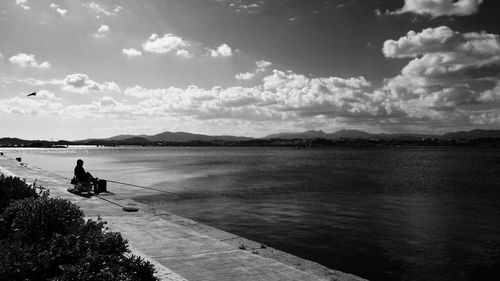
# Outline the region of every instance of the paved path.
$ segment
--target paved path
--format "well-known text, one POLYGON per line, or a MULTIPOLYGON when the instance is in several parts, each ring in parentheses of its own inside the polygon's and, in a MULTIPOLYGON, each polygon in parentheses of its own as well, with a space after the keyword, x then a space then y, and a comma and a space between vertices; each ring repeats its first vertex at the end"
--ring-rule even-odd
POLYGON ((56 174, 18 162, 5 156, 0 156, 0 173, 17 176, 30 183, 35 182, 49 190, 51 196, 66 199, 78 205, 82 210, 87 218, 95 219, 99 216, 104 220, 111 231, 118 231, 129 241, 129 245, 133 253, 142 256, 154 264, 161 279, 181 281, 186 280, 214 280, 221 281, 230 280, 243 281, 250 280, 254 281, 295 280, 300 281, 343 280, 364 280, 355 276, 332 270, 325 279, 285 264, 239 248, 234 244, 224 242, 233 239, 238 236, 225 232, 212 229, 213 235, 207 235, 207 231, 199 232, 196 228, 211 229, 211 228, 190 220, 172 214, 164 211, 160 211, 143 204, 124 198, 112 193, 87 198, 68 193, 67 189, 71 187, 68 179, 56 174), (139 212, 126 212, 122 211, 123 206, 131 206, 139 208, 139 212))

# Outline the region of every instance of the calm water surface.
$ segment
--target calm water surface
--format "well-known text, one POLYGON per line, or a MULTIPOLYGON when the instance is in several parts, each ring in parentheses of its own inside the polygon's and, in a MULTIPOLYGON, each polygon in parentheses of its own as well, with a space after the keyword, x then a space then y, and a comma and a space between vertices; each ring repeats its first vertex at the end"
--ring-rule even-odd
MULTIPOLYGON (((85 168, 100 177, 176 192, 181 196, 141 196, 141 189, 137 190, 137 199, 187 217, 320 263, 331 268, 351 273, 373 280, 497 280, 500 273, 500 149, 476 148, 402 148, 352 149, 346 148, 301 150, 282 148, 83 148, 61 149, 1 149, 10 157, 22 157, 24 162, 70 177, 77 158, 85 159, 85 168)), ((109 188, 119 194, 119 186, 110 184, 109 188)))

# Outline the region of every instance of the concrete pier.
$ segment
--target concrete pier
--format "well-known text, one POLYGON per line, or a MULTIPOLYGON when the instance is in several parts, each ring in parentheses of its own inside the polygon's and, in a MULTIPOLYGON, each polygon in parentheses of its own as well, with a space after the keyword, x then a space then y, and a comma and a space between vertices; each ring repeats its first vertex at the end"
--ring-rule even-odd
POLYGON ((258 243, 199 223, 137 202, 122 196, 131 190, 123 189, 116 191, 111 187, 107 187, 112 193, 105 193, 87 198, 70 193, 66 190, 72 186, 67 178, 15 160, 0 154, 0 173, 19 177, 32 184, 36 179, 36 184, 49 190, 52 197, 58 197, 69 200, 79 206, 87 218, 92 219, 99 217, 106 221, 110 231, 118 231, 126 238, 133 253, 143 257, 154 264, 161 280, 191 281, 201 280, 272 281, 276 280, 317 281, 335 280, 342 281, 359 281, 363 279, 353 275, 329 269, 320 265, 268 247, 263 247, 258 243), (124 212, 122 207, 137 207, 139 212, 124 212))

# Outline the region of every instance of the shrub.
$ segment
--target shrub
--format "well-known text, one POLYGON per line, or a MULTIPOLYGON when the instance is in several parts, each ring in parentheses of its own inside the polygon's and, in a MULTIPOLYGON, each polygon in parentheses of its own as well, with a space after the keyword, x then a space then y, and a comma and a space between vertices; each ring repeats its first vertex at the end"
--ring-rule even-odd
POLYGON ((12 202, 0 216, 0 280, 52 280, 57 281, 76 280, 93 281, 102 280, 117 281, 121 280, 138 281, 152 281, 157 279, 154 275, 154 267, 148 262, 133 255, 129 256, 127 242, 119 233, 106 231, 105 222, 101 221, 84 220, 83 213, 77 206, 66 200, 39 195, 34 188, 29 187, 18 178, 2 178, 4 185, 9 192, 20 185, 28 198, 12 202))
POLYGON ((2 213, 7 206, 12 202, 16 200, 27 198, 36 198, 43 194, 36 189, 35 185, 27 185, 26 182, 17 177, 5 177, 2 173, 0 176, 0 213, 2 213))
POLYGON ((0 255, 0 280, 56 280, 60 281, 73 280, 95 281, 102 280, 117 281, 122 280, 139 281, 150 281, 157 280, 154 276, 154 267, 149 263, 135 256, 127 257, 128 249, 125 241, 119 233, 103 231, 104 222, 97 222, 89 220, 72 233, 66 235, 56 234, 50 239, 34 244, 24 243, 12 237, 0 241, 0 251, 6 255, 0 255))
POLYGON ((118 259, 115 258, 110 260, 110 257, 99 255, 95 256, 86 256, 79 265, 72 265, 64 267, 63 273, 59 276, 55 277, 52 281, 71 281, 75 280, 86 281, 102 280, 107 281, 127 280, 132 281, 155 281, 158 279, 154 277, 154 267, 149 263, 145 261, 141 258, 133 255, 129 257, 123 256, 118 259))
POLYGON ((50 238, 54 233, 64 234, 69 233, 84 222, 83 217, 83 213, 77 206, 66 200, 56 198, 42 197, 40 198, 30 198, 16 201, 6 208, 0 221, 0 238, 5 238, 12 235, 16 235, 17 239, 23 242, 33 243, 39 240, 50 238))

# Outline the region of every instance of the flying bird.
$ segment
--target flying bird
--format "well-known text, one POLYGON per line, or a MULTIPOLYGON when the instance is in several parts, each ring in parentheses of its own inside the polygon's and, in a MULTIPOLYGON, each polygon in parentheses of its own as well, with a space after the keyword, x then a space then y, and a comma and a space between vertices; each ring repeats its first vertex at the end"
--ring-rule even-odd
POLYGON ((35 92, 33 92, 29 94, 28 93, 27 97, 34 96, 36 96, 37 93, 35 92))

